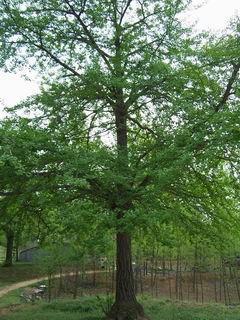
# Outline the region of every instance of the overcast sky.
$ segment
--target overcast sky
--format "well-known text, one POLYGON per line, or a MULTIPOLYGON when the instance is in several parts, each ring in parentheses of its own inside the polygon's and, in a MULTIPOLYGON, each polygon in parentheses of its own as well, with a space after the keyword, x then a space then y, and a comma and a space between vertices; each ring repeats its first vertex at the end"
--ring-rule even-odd
MULTIPOLYGON (((209 29, 215 31, 220 30, 225 28, 230 18, 236 14, 240 15, 240 0, 208 0, 205 5, 198 9, 190 12, 186 14, 186 19, 190 21, 198 20, 197 27, 199 29, 209 29)), ((32 81, 27 81, 22 78, 20 74, 7 74, 0 71, 0 117, 3 117, 4 114, 2 110, 4 106, 10 106, 15 104, 28 96, 38 92, 39 88, 39 84, 36 79, 32 81)), ((198 3, 202 0, 194 0, 194 3, 198 3)))

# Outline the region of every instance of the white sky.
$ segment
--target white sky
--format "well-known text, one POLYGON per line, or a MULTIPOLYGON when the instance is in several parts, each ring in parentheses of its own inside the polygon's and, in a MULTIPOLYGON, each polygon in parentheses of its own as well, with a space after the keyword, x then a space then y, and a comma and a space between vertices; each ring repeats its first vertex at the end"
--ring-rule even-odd
MULTIPOLYGON (((210 29, 214 31, 220 30, 225 28, 230 18, 236 14, 240 15, 240 0, 207 0, 205 4, 197 10, 191 11, 186 14, 185 20, 191 22, 198 19, 197 28, 200 29, 210 29)), ((28 96, 37 93, 39 90, 39 84, 34 76, 35 80, 29 81, 24 80, 19 74, 10 74, 4 73, 0 71, 0 118, 4 116, 3 110, 4 106, 10 106, 15 104, 24 99, 28 96)), ((193 3, 197 4, 204 1, 202 0, 194 0, 193 3)), ((27 75, 31 77, 31 73, 27 75)))

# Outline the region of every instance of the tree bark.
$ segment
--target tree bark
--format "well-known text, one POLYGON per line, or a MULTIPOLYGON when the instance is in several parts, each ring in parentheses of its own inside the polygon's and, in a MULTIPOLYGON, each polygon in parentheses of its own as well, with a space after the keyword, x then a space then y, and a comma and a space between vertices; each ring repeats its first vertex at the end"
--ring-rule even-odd
MULTIPOLYGON (((116 320, 139 319, 145 319, 143 308, 137 301, 134 288, 134 277, 132 265, 131 235, 121 230, 117 230, 116 243, 117 250, 116 263, 117 270, 116 271, 116 295, 115 302, 111 308, 107 316, 107 319, 116 320)), ((114 109, 115 115, 115 120, 117 144, 117 168, 119 175, 125 178, 124 180, 128 181, 129 177, 128 150, 127 127, 127 115, 128 111, 123 99, 123 90, 120 88, 116 88, 115 92, 116 104, 114 109)), ((132 206, 131 198, 129 195, 128 182, 119 183, 117 187, 118 193, 115 208, 118 220, 121 220, 125 214, 132 206)))
POLYGON ((117 232, 117 258, 116 287, 116 299, 109 313, 107 318, 116 320, 139 319, 145 319, 144 314, 143 307, 137 302, 135 294, 134 285, 134 278, 132 264, 131 241, 131 237, 127 233, 121 232, 117 232))
POLYGON ((79 282, 78 284, 79 280, 79 266, 77 263, 76 266, 74 280, 74 286, 73 299, 76 299, 78 294, 78 288, 79 282))
POLYGON ((15 235, 14 239, 15 245, 15 262, 19 262, 19 249, 21 242, 21 233, 20 228, 19 228, 15 235))
POLYGON ((14 239, 14 234, 12 230, 8 230, 7 232, 6 230, 6 241, 7 239, 6 254, 5 261, 3 266, 6 267, 11 267, 13 263, 13 257, 14 239))
POLYGON ((15 247, 15 262, 19 262, 19 248, 17 244, 15 247))

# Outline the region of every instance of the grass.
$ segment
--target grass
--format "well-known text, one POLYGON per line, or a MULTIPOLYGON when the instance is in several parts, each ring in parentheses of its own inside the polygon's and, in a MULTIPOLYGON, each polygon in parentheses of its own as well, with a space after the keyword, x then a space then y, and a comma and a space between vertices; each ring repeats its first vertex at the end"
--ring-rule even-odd
MULTIPOLYGON (((21 294, 27 289, 25 288, 19 288, 8 293, 2 297, 0 299, 0 312, 2 308, 8 308, 14 305, 19 305, 23 304, 23 300, 21 296, 21 294)), ((27 288, 36 287, 37 284, 45 284, 45 282, 43 281, 37 283, 27 287, 27 288)), ((1 316, 0 318, 1 320, 1 316)))
POLYGON ((3 308, 8 307, 12 305, 20 304, 21 302, 21 298, 20 296, 23 289, 17 289, 7 294, 0 298, 0 308, 3 308))
POLYGON ((5 249, 6 251, 5 247, 1 246, 0 247, 0 263, 3 263, 4 262, 5 254, 5 249))
POLYGON ((0 288, 13 283, 19 282, 36 278, 43 276, 42 272, 38 266, 30 263, 23 263, 17 262, 19 263, 15 263, 12 267, 0 267, 0 288))
MULTIPOLYGON (((104 298, 97 299, 96 297, 84 297, 77 300, 56 300, 49 304, 41 302, 41 303, 34 305, 30 305, 26 308, 15 311, 6 315, 1 316, 1 320, 82 320, 100 320, 104 315, 102 311, 106 306, 106 299, 104 298)), ((227 307, 220 305, 194 305, 179 303, 171 304, 173 303, 158 300, 147 297, 141 300, 145 308, 146 313, 151 320, 240 320, 240 307, 227 307)))
POLYGON ((240 308, 236 307, 232 308, 221 305, 216 305, 212 304, 206 305, 192 305, 189 303, 175 303, 165 302, 157 300, 148 300, 144 303, 146 312, 152 320, 240 320, 240 308))

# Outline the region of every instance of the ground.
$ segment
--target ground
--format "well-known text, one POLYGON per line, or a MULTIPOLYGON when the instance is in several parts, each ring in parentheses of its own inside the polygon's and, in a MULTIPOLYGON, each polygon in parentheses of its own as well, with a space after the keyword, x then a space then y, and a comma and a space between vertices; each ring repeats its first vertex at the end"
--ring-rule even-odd
POLYGON ((30 263, 18 263, 13 265, 13 266, 8 268, 4 267, 0 267, 0 289, 7 286, 8 285, 22 281, 33 279, 40 277, 44 275, 41 269, 37 266, 30 263))
MULTIPOLYGON (((1 315, 1 320, 81 320, 99 320, 103 318, 105 312, 102 312, 108 308, 108 300, 102 296, 100 297, 83 297, 77 300, 56 300, 49 304, 47 303, 40 303, 33 305, 29 304, 19 308, 15 307, 15 310, 1 315)), ((240 320, 240 307, 234 307, 231 308, 220 305, 201 305, 185 303, 171 303, 167 301, 162 301, 157 299, 153 299, 149 297, 144 297, 140 300, 144 305, 147 314, 151 320, 240 320)))
MULTIPOLYGON (((24 289, 19 287, 19 284, 26 280, 42 277, 42 272, 32 265, 26 264, 18 264, 11 268, 0 268, 0 293, 5 288, 11 286, 15 283, 15 287, 19 289, 10 292, 0 298, 0 319, 3 320, 92 320, 98 320, 102 319, 109 309, 113 301, 112 295, 103 295, 107 281, 107 274, 103 272, 98 272, 95 275, 100 285, 103 281, 103 288, 96 286, 93 291, 89 286, 93 281, 93 275, 92 271, 86 273, 86 285, 88 285, 80 297, 76 300, 70 300, 65 295, 64 299, 53 294, 54 299, 51 303, 43 302, 25 304, 21 301, 20 294, 24 289)), ((147 316, 152 320, 240 320, 240 306, 231 306, 227 307, 222 304, 199 304, 192 301, 185 302, 173 301, 150 297, 150 295, 139 295, 140 301, 144 306, 147 316)), ((58 280, 56 283, 58 288, 58 280)))
POLYGON ((29 281, 29 280, 43 277, 44 275, 41 269, 35 265, 27 263, 18 263, 13 265, 13 267, 8 268, 0 267, 0 315, 1 313, 1 309, 5 307, 9 307, 11 305, 20 304, 20 296, 22 289, 18 289, 18 284, 24 281, 29 281), (17 289, 11 292, 6 295, 2 296, 2 293, 6 291, 7 289, 12 287, 13 286, 17 289))

